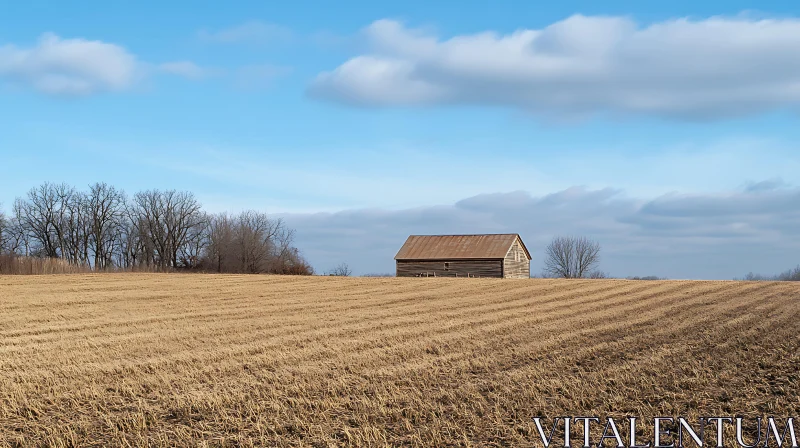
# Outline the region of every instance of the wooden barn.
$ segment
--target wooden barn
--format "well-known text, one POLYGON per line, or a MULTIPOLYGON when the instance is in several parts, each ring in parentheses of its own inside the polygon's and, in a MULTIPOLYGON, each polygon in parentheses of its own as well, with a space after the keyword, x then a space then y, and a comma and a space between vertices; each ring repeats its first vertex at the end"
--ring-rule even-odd
POLYGON ((413 235, 408 238, 395 257, 397 277, 484 277, 507 278, 530 278, 530 254, 518 234, 484 234, 482 235, 413 235))

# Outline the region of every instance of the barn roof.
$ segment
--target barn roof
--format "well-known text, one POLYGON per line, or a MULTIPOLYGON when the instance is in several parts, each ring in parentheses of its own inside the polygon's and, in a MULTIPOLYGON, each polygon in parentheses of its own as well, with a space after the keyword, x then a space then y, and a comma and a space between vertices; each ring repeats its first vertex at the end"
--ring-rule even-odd
POLYGON ((519 237, 520 243, 529 260, 530 254, 518 234, 483 234, 481 235, 410 235, 395 257, 396 260, 455 259, 496 259, 505 257, 515 240, 519 237))

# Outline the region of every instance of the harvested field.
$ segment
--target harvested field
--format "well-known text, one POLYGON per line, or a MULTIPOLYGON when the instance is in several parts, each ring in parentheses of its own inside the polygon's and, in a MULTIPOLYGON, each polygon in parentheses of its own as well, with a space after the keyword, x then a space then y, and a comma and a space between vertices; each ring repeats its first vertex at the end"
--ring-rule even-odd
POLYGON ((0 445, 96 446, 119 445, 178 446, 293 446, 388 445, 541 446, 531 418, 535 416, 679 416, 752 415, 797 416, 800 412, 800 284, 769 282, 577 280, 413 279, 153 274, 80 274, 55 276, 0 276, 0 445))

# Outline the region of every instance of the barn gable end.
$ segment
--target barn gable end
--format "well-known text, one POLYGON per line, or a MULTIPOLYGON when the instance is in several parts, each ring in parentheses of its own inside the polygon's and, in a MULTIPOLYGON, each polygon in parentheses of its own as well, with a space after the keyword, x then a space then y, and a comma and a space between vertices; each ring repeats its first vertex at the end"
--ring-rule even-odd
POLYGON ((503 260, 503 278, 530 278, 530 259, 526 249, 522 243, 520 238, 517 238, 509 249, 503 260))

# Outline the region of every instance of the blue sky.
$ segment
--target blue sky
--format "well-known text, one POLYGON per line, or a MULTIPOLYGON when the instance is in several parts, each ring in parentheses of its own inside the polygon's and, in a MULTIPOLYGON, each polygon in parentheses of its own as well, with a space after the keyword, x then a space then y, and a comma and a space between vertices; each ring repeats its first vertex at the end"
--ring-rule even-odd
POLYGON ((800 163, 798 109, 800 102, 800 22, 794 2, 525 2, 519 1, 467 2, 229 2, 43 2, 31 1, 6 7, 0 21, 0 202, 7 212, 15 197, 43 181, 63 181, 79 186, 103 180, 131 192, 151 188, 191 189, 210 211, 256 208, 284 217, 297 228, 297 243, 319 271, 346 260, 359 272, 391 271, 393 255, 408 233, 508 231, 521 233, 536 253, 551 236, 568 230, 603 240, 606 268, 614 275, 664 275, 682 278, 728 278, 751 271, 773 272, 797 264, 800 163), (656 216, 680 221, 680 226, 655 221, 651 212, 666 202, 672 205, 656 216), (466 203, 484 206, 480 214, 461 217, 466 203), (773 203, 782 208, 768 211, 736 204, 773 203), (720 213, 711 217, 691 205, 699 202, 720 213), (589 197, 599 201, 596 209, 585 204, 589 197), (553 200, 563 201, 562 207, 548 208, 553 200))

